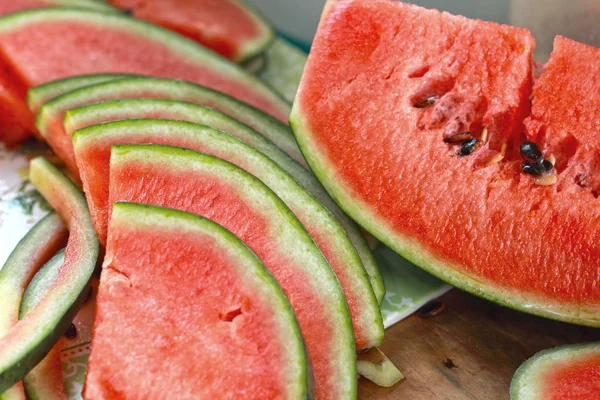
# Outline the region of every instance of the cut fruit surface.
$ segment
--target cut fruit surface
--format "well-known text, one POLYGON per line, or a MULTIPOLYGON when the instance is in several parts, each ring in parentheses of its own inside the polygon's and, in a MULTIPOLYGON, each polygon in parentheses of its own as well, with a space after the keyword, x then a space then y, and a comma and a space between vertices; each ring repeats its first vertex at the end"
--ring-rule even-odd
POLYGON ((250 59, 262 52, 265 48, 276 36, 271 26, 258 13, 255 9, 240 0, 204 0, 199 2, 195 0, 109 0, 110 4, 126 11, 137 18, 151 22, 179 33, 209 48, 227 58, 240 62, 250 59))
POLYGON ((596 343, 560 346, 553 349, 541 351, 525 362, 516 372, 511 383, 510 394, 511 400, 586 400, 600 398, 600 388, 598 384, 600 373, 600 344, 596 343))
MULTIPOLYGON (((390 1, 341 0, 328 2, 303 78, 291 118, 292 127, 309 164, 326 189, 350 216, 392 249, 433 274, 462 289, 510 307, 551 318, 587 325, 600 326, 600 292, 594 289, 600 285, 600 210, 592 193, 571 193, 524 174, 518 148, 524 137, 522 123, 529 111, 532 80, 531 61, 533 39, 527 30, 478 21, 390 1), (456 134, 467 132, 472 138, 458 145, 451 144, 456 134)), ((570 114, 573 98, 590 98, 590 108, 600 88, 583 91, 579 86, 591 86, 586 80, 577 81, 564 69, 552 79, 543 79, 554 67, 553 57, 535 89, 534 116, 537 102, 542 105, 543 86, 565 101, 552 104, 570 114), (557 90, 556 80, 562 78, 567 92, 557 90)), ((577 123, 568 125, 570 130, 581 132, 595 117, 581 113, 577 123)), ((560 115, 547 105, 544 117, 550 120, 560 115)), ((600 62, 588 56, 579 57, 586 60, 599 70, 600 62)), ((548 128, 545 140, 552 140, 552 131, 548 128)), ((582 64, 574 61, 572 69, 582 64)), ((592 165, 592 155, 585 160, 592 165)))
POLYGON ((108 5, 96 0, 21 0, 17 1, 2 1, 0 4, 0 16, 26 10, 32 9, 56 7, 68 7, 87 8, 102 11, 116 11, 116 9, 108 5))
POLYGON ((307 360, 302 336, 291 306, 280 287, 255 254, 229 231, 207 219, 179 211, 137 204, 116 203, 113 208, 108 245, 99 288, 91 351, 84 395, 86 399, 159 398, 176 389, 179 399, 218 398, 278 398, 301 399, 309 397, 307 360), (186 298, 185 302, 173 301, 173 295, 186 298))
MULTIPOLYGON (((75 140, 77 156, 91 213, 102 243, 108 225, 109 203, 109 174, 111 146, 119 144, 160 144, 182 147, 215 156, 238 166, 259 179, 279 196, 305 227, 325 256, 337 276, 348 303, 353 325, 357 349, 366 349, 380 344, 383 339, 383 324, 380 311, 366 272, 355 249, 343 229, 328 210, 305 190, 296 180, 263 154, 230 135, 207 127, 185 122, 165 120, 140 119, 120 121, 93 126, 78 132, 75 140)), ((261 145, 262 137, 252 131, 238 132, 246 143, 261 145)), ((116 108, 132 110, 133 108, 121 105, 116 108)))
MULTIPOLYGON (((302 155, 289 128, 284 124, 251 106, 224 94, 189 82, 156 78, 138 77, 108 82, 81 88, 64 94, 45 104, 40 110, 36 119, 36 125, 43 137, 51 138, 57 143, 61 143, 58 154, 67 164, 71 168, 76 172, 76 167, 69 135, 65 135, 63 121, 66 112, 70 109, 107 100, 143 98, 159 98, 190 102, 213 108, 230 116, 255 129, 267 137, 295 159, 306 165, 302 155)), ((47 85, 58 86, 63 85, 61 80, 47 85)))
POLYGON ((289 112, 289 104, 257 78, 246 72, 242 68, 195 43, 179 35, 156 26, 113 12, 108 13, 63 7, 30 10, 5 16, 0 19, 0 48, 4 64, 18 79, 25 89, 57 79, 75 75, 95 73, 127 73, 183 79, 206 85, 241 99, 267 112, 286 122, 289 112))
MULTIPOLYGON (((53 213, 47 216, 35 225, 19 243, 13 251, 0 271, 0 322, 0 339, 18 322, 20 309, 23 297, 30 281, 42 265, 52 257, 58 250, 64 246, 68 233, 64 224, 59 216, 53 213)), ((4 400, 19 399, 25 399, 25 393, 21 382, 0 394, 0 399, 4 400)))
POLYGON ((356 353, 348 307, 338 281, 326 260, 304 228, 285 204, 266 186, 256 178, 238 167, 215 157, 176 147, 153 145, 121 145, 112 147, 110 183, 110 202, 124 201, 151 204, 179 209, 201 215, 222 225, 244 241, 260 258, 279 283, 295 311, 310 357, 315 379, 316 397, 324 399, 356 397, 356 353))
MULTIPOLYGON (((363 236, 354 222, 348 218, 327 194, 313 175, 289 159, 281 150, 297 160, 304 160, 288 127, 258 110, 221 93, 187 82, 164 79, 139 77, 104 83, 79 89, 56 98, 42 107, 37 119, 38 128, 49 135, 64 135, 69 137, 75 130, 92 124, 114 119, 113 116, 120 118, 160 117, 165 118, 176 110, 176 106, 171 106, 169 111, 161 111, 160 107, 151 108, 142 107, 129 113, 125 110, 115 110, 114 105, 103 108, 84 108, 69 113, 63 124, 63 118, 68 110, 81 106, 112 99, 135 99, 140 97, 162 99, 174 99, 207 106, 228 115, 251 127, 276 144, 280 149, 270 146, 258 147, 258 143, 248 143, 275 161, 303 185, 312 194, 331 211, 343 227, 356 248, 368 274, 376 296, 380 304, 385 293, 385 287, 375 259, 363 236)), ((206 118, 206 112, 189 114, 184 110, 174 119, 182 119, 209 125, 218 124, 213 117, 209 122, 198 118, 206 118)), ((217 127, 239 138, 235 131, 225 127, 221 122, 217 127)), ((69 147, 73 145, 69 138, 69 147)), ((69 164, 76 164, 74 159, 69 164)))
POLYGON ((47 353, 57 342, 77 311, 80 301, 79 296, 84 290, 95 267, 99 247, 86 203, 83 196, 70 180, 63 175, 60 171, 44 158, 35 158, 30 165, 30 181, 63 219, 70 232, 64 262, 54 283, 46 292, 35 308, 9 330, 0 340, 0 393, 23 378, 47 353))
MULTIPOLYGON (((62 340, 59 340, 41 362, 27 374, 23 381, 28 400, 65 400, 68 398, 65 391, 61 366, 61 358, 62 340)), ((22 301, 19 314, 20 320, 35 307, 43 297, 46 292, 56 280, 60 269, 64 262, 64 251, 61 251, 40 269, 27 288, 22 301)))

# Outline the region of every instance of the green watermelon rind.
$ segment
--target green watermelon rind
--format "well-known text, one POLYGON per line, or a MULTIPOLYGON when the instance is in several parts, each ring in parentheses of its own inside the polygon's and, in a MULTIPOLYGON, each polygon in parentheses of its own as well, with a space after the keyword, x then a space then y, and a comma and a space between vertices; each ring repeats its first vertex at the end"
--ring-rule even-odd
POLYGON ((118 12, 120 11, 111 6, 101 1, 97 0, 50 0, 49 2, 56 6, 64 7, 79 8, 83 8, 107 12, 118 12))
POLYGON ((444 260, 427 249, 417 240, 395 232, 371 210, 370 205, 359 200, 357 196, 353 196, 343 184, 343 179, 338 175, 335 165, 331 165, 314 140, 304 120, 300 104, 298 100, 294 105, 290 118, 290 124, 299 146, 312 170, 333 199, 351 218, 388 247, 412 263, 444 281, 458 288, 493 302, 516 310, 551 319, 587 326, 600 327, 600 310, 592 308, 586 309, 582 304, 565 305, 558 302, 552 303, 534 294, 523 294, 513 290, 505 289, 460 272, 460 267, 444 260))
MULTIPOLYGON (((35 307, 48 289, 52 286, 64 261, 64 250, 62 250, 49 261, 41 268, 31 281, 24 294, 21 305, 19 319, 21 319, 35 307)), ((51 380, 58 374, 54 371, 47 371, 43 369, 47 366, 44 362, 48 357, 58 357, 60 364, 60 350, 55 347, 46 357, 47 358, 35 367, 23 380, 24 387, 29 400, 37 400, 50 399, 51 391, 57 384, 51 380)), ((63 385, 61 372, 61 380, 58 384, 63 385)))
POLYGON ((130 74, 114 74, 109 73, 105 74, 83 75, 74 76, 46 83, 29 89, 27 93, 26 100, 29 108, 33 113, 37 114, 43 105, 49 101, 61 95, 83 87, 92 85, 137 76, 130 74))
MULTIPOLYGON (((73 133, 73 142, 77 154, 89 144, 93 145, 112 138, 130 137, 139 133, 146 134, 154 132, 162 136, 189 137, 190 141, 197 140, 218 148, 223 152, 240 157, 253 165, 257 172, 248 171, 259 178, 297 212, 301 221, 310 220, 315 227, 319 227, 320 236, 326 237, 336 252, 335 256, 345 267, 346 276, 351 277, 352 286, 347 289, 360 298, 360 314, 354 316, 367 340, 365 344, 366 348, 380 345, 384 336, 382 316, 366 271, 355 248, 343 228, 327 208, 308 192, 290 175, 273 160, 260 151, 261 147, 273 145, 252 129, 247 131, 247 141, 230 134, 227 130, 219 131, 205 126, 183 121, 152 119, 131 119, 104 123, 87 127, 73 133), (257 143, 264 142, 258 149, 252 146, 257 143)), ((193 104, 165 100, 149 99, 134 99, 92 104, 74 112, 88 112, 92 114, 109 110, 138 110, 145 105, 180 107, 193 112, 213 114, 215 118, 219 118, 219 112, 193 104)))
POLYGON ((287 298, 277 282, 254 252, 236 236, 224 227, 206 218, 196 215, 177 210, 141 204, 118 202, 113 205, 111 224, 125 224, 136 229, 151 229, 155 231, 170 230, 176 230, 179 235, 183 232, 191 234, 197 233, 210 235, 233 258, 239 261, 235 263, 240 273, 245 276, 244 281, 260 292, 278 312, 278 332, 290 358, 286 361, 300 369, 296 374, 301 378, 296 382, 289 382, 297 388, 291 391, 291 398, 310 398, 309 363, 302 335, 293 310, 287 298))
POLYGON ((196 171, 203 174, 209 173, 235 185, 244 193, 253 192, 254 203, 253 207, 265 210, 277 210, 277 214, 290 225, 294 233, 286 233, 294 237, 285 238, 285 232, 281 231, 278 236, 279 244, 283 243, 290 247, 289 254, 299 253, 304 260, 309 256, 313 259, 306 267, 310 267, 313 286, 321 288, 317 291, 329 305, 327 312, 333 317, 337 327, 333 353, 338 373, 330 378, 341 391, 343 398, 355 398, 357 394, 357 379, 355 343, 348 306, 342 290, 332 269, 304 227, 279 197, 257 178, 238 167, 219 158, 187 149, 169 146, 137 144, 139 145, 113 145, 111 153, 111 167, 126 162, 144 162, 178 170, 184 170, 191 175, 196 171))
MULTIPOLYGON (((146 88, 170 93, 173 98, 182 98, 192 94, 207 97, 233 111, 226 115, 240 120, 244 117, 243 123, 261 128, 256 130, 279 147, 271 152, 258 149, 273 159, 296 179, 312 194, 331 211, 347 233, 354 245, 368 274, 378 302, 382 303, 385 293, 385 285, 376 260, 367 242, 355 223, 346 215, 342 211, 329 196, 315 177, 309 172, 293 161, 305 162, 291 131, 285 124, 248 104, 214 90, 192 83, 185 81, 146 77, 133 77, 106 82, 90 86, 83 87, 70 93, 66 93, 50 101, 43 106, 37 116, 36 124, 41 132, 45 130, 46 122, 60 110, 72 108, 69 104, 81 104, 83 99, 96 95, 110 93, 118 89, 128 91, 146 88), (281 155, 279 150, 283 150, 287 155, 281 155)), ((74 111, 67 111, 65 118, 65 128, 70 125, 69 119, 74 115, 74 111)), ((60 85, 60 81, 55 81, 56 85, 60 85)))
POLYGON ((80 192, 71 181, 46 159, 39 157, 30 162, 30 179, 32 183, 57 211, 65 219, 71 235, 67 247, 67 258, 70 257, 70 265, 60 271, 64 271, 34 310, 10 330, 0 341, 0 393, 24 378, 27 373, 44 358, 46 354, 58 341, 71 322, 81 303, 82 295, 94 270, 99 251, 99 246, 85 200, 80 192))
POLYGON ((29 25, 41 22, 67 20, 74 20, 91 24, 104 28, 109 27, 118 29, 138 35, 145 40, 165 46, 173 53, 198 65, 202 65, 220 74, 243 84, 266 99, 282 113, 288 115, 291 105, 273 89, 256 77, 248 73, 240 66, 180 35, 152 24, 132 18, 121 13, 107 12, 74 8, 53 8, 35 9, 7 15, 0 18, 0 32, 3 33, 25 28, 29 25))
POLYGON ((253 59, 261 54, 264 50, 270 46, 277 36, 275 31, 272 26, 268 23, 266 19, 258 9, 244 0, 234 0, 244 8, 248 16, 254 20, 262 31, 262 35, 251 41, 247 41, 245 45, 241 46, 239 49, 242 56, 234 60, 236 62, 242 64, 250 62, 253 59))
POLYGON ((510 387, 510 400, 543 400, 542 396, 544 387, 541 376, 545 371, 550 370, 557 364, 563 365, 571 361, 576 362, 583 357, 596 355, 600 356, 600 343, 584 343, 586 344, 565 345, 550 349, 540 351, 521 365, 514 375, 510 387))

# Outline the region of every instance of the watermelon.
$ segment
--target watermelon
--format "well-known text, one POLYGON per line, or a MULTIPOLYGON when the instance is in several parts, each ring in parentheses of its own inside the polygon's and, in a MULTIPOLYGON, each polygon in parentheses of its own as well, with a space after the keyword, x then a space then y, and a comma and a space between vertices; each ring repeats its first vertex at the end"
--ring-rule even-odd
POLYGON ((300 82, 307 59, 306 53, 297 47, 289 43, 283 39, 277 39, 266 49, 263 57, 264 61, 264 67, 256 73, 262 80, 271 86, 281 94, 288 101, 293 102, 300 82))
MULTIPOLYGON (((22 299, 29 283, 40 267, 54 255, 65 243, 68 233, 61 219, 57 214, 51 213, 37 223, 19 243, 13 251, 0 271, 0 310, 0 339, 17 323, 22 299)), ((0 399, 4 400, 25 398, 23 387, 20 383, 0 394, 0 399)))
MULTIPOLYGON (((241 68, 212 52, 183 37, 163 29, 115 12, 105 13, 91 10, 62 8, 33 9, 0 18, 0 52, 3 56, 4 65, 17 79, 20 88, 28 88, 61 78, 73 75, 106 72, 130 73, 184 79, 207 85, 241 99, 272 114, 285 122, 289 113, 289 105, 267 86, 241 68)), ((56 146, 60 152, 61 144, 51 141, 50 146, 56 146)), ((1 104, 0 109, 6 109, 10 104, 1 104)), ((23 120, 24 126, 32 121, 23 120)))
POLYGON ((531 168, 518 154, 525 138, 523 122, 530 110, 533 39, 527 30, 474 20, 387 0, 334 0, 327 4, 292 112, 291 125, 307 161, 326 189, 348 214, 382 242, 417 265, 452 284, 477 295, 526 312, 580 324, 600 326, 600 228, 600 212, 593 194, 595 182, 589 173, 581 176, 586 183, 580 185, 561 170, 564 164, 591 171, 597 156, 585 150, 587 143, 597 143, 594 113, 600 87, 588 79, 600 70, 595 51, 580 55, 572 48, 559 50, 569 56, 554 55, 536 87, 531 125, 541 128, 536 140, 548 158, 543 164, 545 176, 535 177, 522 172, 531 168), (563 148, 567 153, 579 148, 579 155, 569 160, 554 143, 572 144, 563 148), (547 186, 556 177, 551 154, 555 154, 559 184, 547 186), (577 99, 586 99, 584 112, 572 107, 577 99))
MULTIPOLYGON (((352 244, 340 225, 324 206, 317 201, 289 175, 266 156, 231 136, 211 128, 184 122, 151 119, 112 122, 94 126, 77 132, 75 141, 78 160, 82 173, 82 179, 100 240, 107 230, 109 207, 109 174, 111 146, 117 144, 151 143, 184 147, 218 157, 242 168, 262 181, 282 199, 305 227, 327 259, 337 276, 348 302, 354 330, 357 349, 365 349, 381 344, 383 337, 383 324, 380 311, 366 272, 352 244)), ((248 133, 245 142, 250 144, 261 143, 262 137, 248 133)))
MULTIPOLYGON (((23 383, 29 400, 66 400, 67 398, 63 382, 63 376, 61 366, 61 358, 62 340, 59 340, 50 351, 46 357, 24 378, 23 383)), ((46 264, 39 271, 32 280, 23 296, 19 314, 20 319, 24 318, 39 302, 43 296, 56 280, 60 269, 64 262, 64 251, 61 251, 46 264)))
POLYGON ((404 376, 399 370, 379 348, 375 347, 365 352, 361 353, 357 356, 357 369, 360 375, 382 387, 391 387, 405 378, 404 376))
POLYGON ((309 393, 306 353, 299 326, 292 309, 282 290, 255 254, 229 231, 209 220, 179 211, 137 204, 120 204, 114 206, 110 226, 110 234, 98 294, 91 351, 86 378, 84 397, 88 399, 164 398, 166 393, 176 393, 178 399, 219 398, 307 398, 309 393), (186 301, 174 301, 175 297, 186 301))
POLYGON ((19 0, 17 1, 4 1, 0 3, 0 15, 4 15, 26 10, 39 8, 62 7, 69 7, 86 8, 104 11, 109 11, 114 10, 114 8, 96 0, 19 0))
POLYGON ((510 394, 511 400, 588 400, 600 398, 600 387, 597 380, 600 375, 600 344, 596 343, 566 345, 547 350, 541 351, 525 362, 516 372, 511 383, 510 394))
POLYGON ((110 203, 121 201, 142 203, 175 208, 201 215, 222 225, 243 240, 260 258, 282 287, 295 312, 307 347, 314 373, 316 398, 323 399, 352 398, 356 396, 357 385, 355 344, 346 299, 331 268, 307 232, 291 211, 271 190, 255 177, 236 166, 215 157, 176 147, 153 145, 118 145, 112 147, 110 182, 110 203))
POLYGON ((33 310, 9 330, 0 340, 0 393, 4 391, 22 379, 46 354, 58 341, 72 319, 81 302, 81 297, 94 270, 98 255, 99 247, 86 203, 83 196, 70 180, 63 175, 60 171, 44 158, 35 158, 30 165, 30 181, 64 220, 70 232, 64 260, 56 280, 33 310))
POLYGON ((126 11, 133 16, 156 24, 185 36, 236 62, 243 62, 251 59, 261 53, 271 42, 276 37, 272 28, 260 14, 243 0, 144 0, 108 0, 109 4, 126 11))
MULTIPOLYGON (((305 162, 288 127, 276 120, 242 102, 209 89, 186 82, 164 79, 140 77, 127 79, 95 85, 65 94, 48 103, 41 109, 37 119, 37 124, 41 132, 48 132, 52 135, 69 135, 76 129, 115 118, 114 108, 107 107, 99 114, 106 113, 100 120, 91 113, 84 112, 80 113, 70 112, 63 126, 63 116, 67 110, 79 106, 109 99, 117 99, 146 97, 183 100, 204 105, 218 110, 253 128, 265 136, 298 161, 305 162)), ((275 161, 298 181, 334 214, 352 241, 368 273, 377 298, 380 303, 383 299, 385 287, 375 259, 366 241, 354 222, 341 211, 323 189, 316 178, 272 146, 266 146, 258 149, 275 161)), ((217 123, 213 117, 210 123, 197 120, 199 114, 195 114, 193 121, 211 125, 217 123)), ((235 132, 224 125, 217 126, 240 138, 235 132)), ((179 113, 179 119, 191 120, 190 114, 179 113)), ((118 112, 121 118, 128 118, 132 115, 122 110, 118 112)), ((135 115, 139 119, 141 110, 136 110, 135 115)), ((157 117, 161 115, 154 113, 145 116, 157 117)), ((60 86, 61 82, 57 81, 55 86, 60 86)))

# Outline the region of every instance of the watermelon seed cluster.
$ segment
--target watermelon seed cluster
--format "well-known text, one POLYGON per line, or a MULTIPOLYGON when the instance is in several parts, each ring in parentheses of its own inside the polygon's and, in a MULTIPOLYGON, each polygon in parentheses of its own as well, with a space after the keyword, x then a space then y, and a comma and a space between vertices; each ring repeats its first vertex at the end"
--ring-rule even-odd
POLYGON ((554 156, 552 154, 548 159, 544 159, 542 152, 536 144, 532 142, 523 142, 520 147, 520 154, 526 160, 522 165, 522 171, 527 174, 533 175, 538 177, 534 182, 535 184, 544 186, 556 183, 556 174, 549 175, 554 169, 554 165, 556 161, 554 156))
POLYGON ((450 144, 460 144, 460 149, 458 153, 458 157, 463 157, 471 154, 480 148, 487 139, 487 129, 484 129, 481 139, 478 139, 473 136, 471 132, 462 132, 451 135, 444 137, 444 142, 450 144))

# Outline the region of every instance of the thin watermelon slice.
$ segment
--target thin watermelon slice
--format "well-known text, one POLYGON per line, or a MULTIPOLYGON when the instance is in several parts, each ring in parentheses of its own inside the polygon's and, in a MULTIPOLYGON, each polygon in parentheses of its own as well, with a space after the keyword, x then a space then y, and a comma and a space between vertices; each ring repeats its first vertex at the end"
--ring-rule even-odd
MULTIPOLYGON (((70 135, 74 130, 91 124, 113 119, 114 112, 107 106, 105 116, 101 111, 98 117, 91 117, 91 114, 71 112, 63 125, 63 117, 68 109, 109 99, 122 99, 144 97, 182 100, 207 106, 220 111, 246 124, 265 136, 298 161, 304 160, 288 127, 263 113, 230 97, 206 88, 186 82, 164 79, 139 77, 99 84, 65 94, 48 103, 41 109, 37 119, 38 126, 41 132, 48 132, 53 135, 70 135), (75 116, 82 115, 81 119, 75 116)), ((278 149, 269 146, 258 149, 274 160, 297 180, 334 214, 352 241, 368 274, 377 298, 381 304, 385 293, 385 287, 375 259, 363 236, 354 222, 344 214, 323 189, 315 177, 292 162, 278 149)), ((230 130, 223 125, 217 126, 238 137, 234 130, 230 130)), ((216 124, 213 118, 210 122, 193 120, 207 125, 216 124)), ((123 109, 120 114, 124 118, 130 118, 123 109)), ((191 116, 185 117, 180 113, 181 119, 190 120, 191 116)), ((136 117, 141 117, 140 110, 136 110, 136 117)), ((162 116, 153 112, 150 117, 162 116)), ((61 85, 59 80, 56 85, 61 85)))
MULTIPOLYGON (((165 120, 140 119, 107 123, 90 127, 77 133, 75 142, 85 190, 99 237, 107 231, 109 208, 109 174, 111 146, 117 144, 130 144, 143 143, 162 144, 187 148, 218 157, 238 166, 259 179, 281 198, 305 227, 329 262, 339 281, 348 302, 357 349, 362 350, 381 344, 384 334, 381 313, 366 272, 355 249, 343 229, 326 208, 309 194, 296 180, 263 154, 231 136, 211 128, 185 122, 165 120)), ((244 139, 247 144, 260 143, 265 139, 249 131, 244 139)))
POLYGON ((2 1, 0 4, 0 15, 4 15, 31 9, 57 7, 68 7, 87 8, 102 11, 108 11, 115 10, 114 8, 102 2, 95 0, 19 0, 17 1, 2 1))
POLYGON ((288 101, 293 102, 296 95, 307 59, 307 55, 304 51, 282 39, 277 39, 265 50, 264 57, 264 67, 256 74, 263 80, 279 92, 288 101))
POLYGON ((260 54, 271 42, 275 38, 275 34, 269 23, 252 7, 241 0, 107 0, 110 4, 126 11, 135 17, 151 22, 179 33, 209 48, 225 57, 238 62, 244 62, 260 54))
MULTIPOLYGON (((27 374, 23 381, 28 400, 66 400, 67 398, 63 382, 63 375, 61 367, 61 358, 62 340, 59 340, 41 362, 27 374)), ((64 262, 64 251, 61 251, 46 264, 39 271, 32 280, 23 296, 19 314, 20 319, 24 318, 30 311, 32 311, 55 281, 64 262)))
POLYGON ((322 399, 352 398, 356 396, 357 381, 355 344, 347 304, 338 282, 328 263, 301 224, 283 202, 266 186, 256 178, 238 167, 215 157, 180 148, 155 145, 121 145, 112 147, 110 183, 110 202, 127 201, 172 207, 204 216, 224 226, 245 242, 260 258, 279 283, 290 301, 300 325, 314 371, 316 397, 322 399))
MULTIPOLYGON (((342 0, 328 3, 309 59, 291 119, 298 142, 315 174, 346 212, 381 241, 416 264, 459 288, 522 311, 581 324, 600 326, 600 276, 597 272, 600 265, 600 211, 589 189, 572 193, 557 186, 536 185, 534 178, 523 174, 519 146, 524 138, 522 122, 530 107, 532 36, 525 30, 451 15, 391 1, 342 0), (466 131, 476 139, 457 145, 450 143, 466 131), (470 155, 470 143, 481 147, 470 155)), ((552 119, 557 117, 556 109, 563 106, 561 114, 578 115, 578 123, 566 123, 564 132, 587 132, 594 114, 571 114, 575 99, 590 99, 588 110, 595 110, 592 99, 597 98, 598 89, 551 60, 547 69, 561 71, 546 81, 543 76, 533 94, 543 116, 547 142, 553 140, 552 119), (554 93, 556 101, 541 106, 545 90, 554 93), (559 90, 555 82, 561 78, 566 90, 559 90), (590 91, 580 88, 589 84, 590 91)), ((573 62, 572 69, 581 68, 584 59, 589 63, 579 71, 600 70, 600 64, 586 55, 573 62)), ((565 160, 556 152, 558 171, 565 160)), ((597 138, 595 129, 587 136, 597 138)), ((577 190, 573 181, 565 184, 577 190)))
POLYGON ((398 369, 379 348, 375 347, 358 355, 357 360, 357 369, 360 375, 371 381, 381 387, 391 387, 402 380, 404 376, 398 369))
POLYGON ((53 99, 68 92, 84 87, 115 80, 134 77, 136 75, 126 74, 108 74, 80 75, 74 76, 49 82, 32 88, 27 91, 27 104, 31 112, 36 116, 43 105, 53 99))
POLYGON ((510 396, 511 400, 588 400, 600 398, 600 387, 597 380, 600 375, 600 344, 596 343, 567 345, 548 350, 541 351, 525 362, 516 372, 511 383, 510 396))
POLYGON ((81 193, 61 172, 44 158, 36 158, 30 164, 30 181, 64 220, 70 232, 64 263, 56 280, 34 309, 8 331, 0 340, 0 393, 7 389, 23 378, 46 354, 58 341, 70 322, 80 303, 79 296, 84 290, 95 267, 99 247, 86 203, 81 193))
MULTIPOLYGON (((159 99, 130 99, 97 103, 68 111, 65 117, 64 125, 67 136, 71 136, 76 129, 114 120, 136 118, 157 118, 187 121, 209 126, 221 130, 234 136, 255 148, 270 158, 293 177, 332 212, 344 229, 354 246, 368 275, 377 299, 380 304, 385 292, 383 280, 373 256, 362 234, 355 225, 334 203, 311 173, 296 163, 272 143, 247 126, 212 109, 192 104, 159 99)), ((89 169, 94 167, 85 161, 79 160, 83 179, 93 179, 86 185, 86 192, 91 193, 92 188, 103 194, 102 198, 107 199, 108 181, 93 178, 99 174, 89 169)), ((91 200, 92 210, 105 209, 106 205, 94 204, 94 195, 91 200)), ((97 223, 97 231, 101 241, 107 235, 97 223)))
POLYGON ((84 395, 85 399, 146 398, 163 398, 166 393, 177 393, 177 399, 220 398, 305 398, 309 397, 307 360, 301 333, 292 309, 282 290, 255 254, 229 231, 209 220, 179 211, 137 204, 120 204, 114 206, 111 220, 109 240, 98 295, 96 316, 84 395), (178 296, 186 301, 174 301, 178 296))
MULTIPOLYGON (((107 72, 131 73, 185 79, 206 85, 239 98, 270 113, 285 122, 289 113, 289 105, 267 86, 237 65, 231 63, 212 52, 179 35, 118 13, 105 13, 79 9, 51 8, 30 10, 5 16, 0 19, 0 52, 3 56, 4 65, 16 74, 24 87, 29 88, 54 80, 74 75, 107 72)), ((60 143, 53 144, 59 147, 60 143)))
MULTIPOLYGON (((19 243, 9 257, 4 265, 0 270, 0 311, 0 339, 19 321, 19 311, 23 297, 29 283, 40 267, 54 255, 65 244, 68 233, 64 224, 58 215, 51 213, 37 223, 19 243)), ((18 399, 24 399, 25 395, 22 384, 17 384, 0 395, 1 400, 18 399)))

